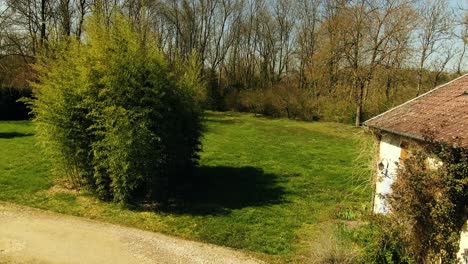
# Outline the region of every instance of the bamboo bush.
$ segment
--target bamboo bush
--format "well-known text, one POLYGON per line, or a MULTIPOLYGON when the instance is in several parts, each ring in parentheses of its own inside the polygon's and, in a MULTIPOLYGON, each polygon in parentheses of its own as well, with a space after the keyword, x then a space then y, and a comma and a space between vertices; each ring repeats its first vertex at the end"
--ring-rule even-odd
POLYGON ((90 18, 87 24, 86 40, 83 44, 69 38, 55 49, 39 59, 35 67, 39 79, 33 84, 34 99, 30 102, 35 118, 38 138, 46 153, 52 160, 55 174, 69 178, 74 185, 89 188, 100 198, 120 202, 127 202, 135 198, 149 197, 161 200, 167 199, 169 190, 183 180, 189 169, 197 162, 202 130, 202 115, 201 102, 194 92, 203 89, 198 77, 199 71, 192 67, 170 67, 155 42, 142 37, 123 16, 116 12, 112 16, 110 25, 97 14, 90 18))

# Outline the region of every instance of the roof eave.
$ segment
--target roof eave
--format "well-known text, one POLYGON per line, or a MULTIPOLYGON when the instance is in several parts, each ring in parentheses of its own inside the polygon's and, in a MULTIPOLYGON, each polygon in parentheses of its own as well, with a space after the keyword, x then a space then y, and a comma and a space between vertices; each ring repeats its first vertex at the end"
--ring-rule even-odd
POLYGON ((416 135, 408 133, 395 130, 389 128, 381 127, 374 126, 365 124, 367 127, 380 130, 386 132, 405 137, 420 141, 427 141, 423 137, 416 135))

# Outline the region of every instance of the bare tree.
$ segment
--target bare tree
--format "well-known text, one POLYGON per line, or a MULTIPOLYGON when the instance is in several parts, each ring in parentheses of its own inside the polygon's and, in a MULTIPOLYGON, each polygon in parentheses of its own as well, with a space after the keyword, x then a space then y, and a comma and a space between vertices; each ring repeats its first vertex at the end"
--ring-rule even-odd
POLYGON ((449 62, 454 58, 455 54, 453 45, 446 45, 445 47, 439 50, 439 51, 442 55, 435 59, 432 63, 432 67, 431 67, 434 74, 433 83, 433 87, 435 87, 439 84, 441 76, 444 73, 449 62))
POLYGON ((468 10, 464 10, 461 6, 458 11, 459 11, 458 21, 458 25, 459 31, 455 33, 455 38, 459 40, 461 43, 461 49, 457 63, 457 68, 456 73, 461 76, 463 63, 468 45, 468 10))
POLYGON ((423 72, 429 58, 443 45, 443 41, 448 38, 451 21, 449 19, 450 15, 447 10, 448 4, 446 0, 423 0, 419 9, 419 21, 420 26, 417 30, 418 34, 418 40, 419 44, 417 48, 420 52, 417 75, 417 88, 416 97, 421 93, 422 87, 423 72))
POLYGON ((300 22, 298 26, 298 35, 296 39, 297 45, 296 50, 299 63, 299 83, 300 88, 304 89, 308 87, 310 81, 305 73, 314 65, 314 60, 313 58, 317 49, 317 34, 319 27, 320 18, 319 9, 321 4, 321 0, 299 0, 296 8, 300 18, 300 22))
POLYGON ((345 30, 345 44, 344 55, 347 61, 353 77, 353 91, 356 108, 355 125, 360 126, 364 104, 366 100, 368 86, 374 77, 375 71, 384 64, 387 58, 398 51, 391 43, 400 41, 399 37, 407 35, 405 33, 411 31, 411 19, 412 15, 410 7, 406 1, 392 0, 381 0, 367 1, 364 0, 356 2, 347 8, 347 22, 343 30, 345 30))

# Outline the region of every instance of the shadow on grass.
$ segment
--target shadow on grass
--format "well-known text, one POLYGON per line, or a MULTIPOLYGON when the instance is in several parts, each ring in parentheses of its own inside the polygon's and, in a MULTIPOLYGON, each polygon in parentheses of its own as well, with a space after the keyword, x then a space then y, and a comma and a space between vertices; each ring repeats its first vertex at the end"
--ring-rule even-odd
POLYGON ((10 139, 18 137, 24 137, 33 136, 33 134, 32 133, 28 133, 10 132, 0 132, 0 140, 1 138, 6 139, 10 139))
POLYGON ((193 182, 190 186, 178 192, 174 203, 166 209, 168 213, 199 215, 212 215, 227 214, 234 209, 239 209, 251 206, 261 206, 284 203, 283 197, 285 193, 284 188, 278 185, 278 176, 264 173, 263 170, 252 167, 239 167, 241 168, 220 166, 214 167, 206 166, 202 166, 197 168, 193 178, 193 182))

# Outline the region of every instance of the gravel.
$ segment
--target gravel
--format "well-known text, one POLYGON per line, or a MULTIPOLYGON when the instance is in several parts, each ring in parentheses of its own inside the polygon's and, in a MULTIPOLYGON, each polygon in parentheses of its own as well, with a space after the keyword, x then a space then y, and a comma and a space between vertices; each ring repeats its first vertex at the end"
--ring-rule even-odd
POLYGON ((223 247, 191 241, 132 228, 109 224, 76 217, 63 215, 15 205, 0 203, 0 263, 110 263, 114 264, 125 263, 159 263, 163 264, 176 263, 227 263, 231 264, 244 263, 263 263, 239 251, 223 247))

